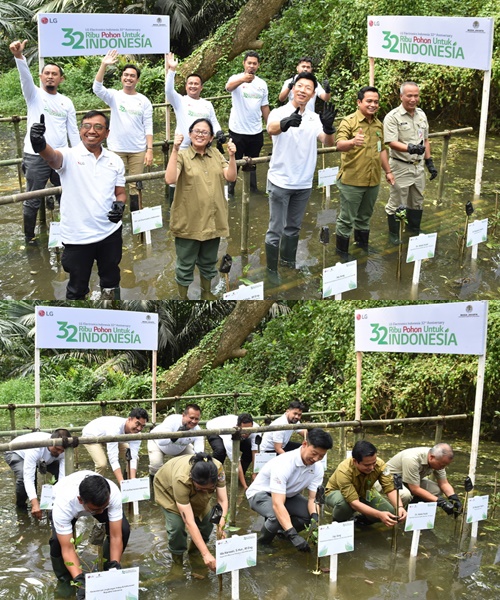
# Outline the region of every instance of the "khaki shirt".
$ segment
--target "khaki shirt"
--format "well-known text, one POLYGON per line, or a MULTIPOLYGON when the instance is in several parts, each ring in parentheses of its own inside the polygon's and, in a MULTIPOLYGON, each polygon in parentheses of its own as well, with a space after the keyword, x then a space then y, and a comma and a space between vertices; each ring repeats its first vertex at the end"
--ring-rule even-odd
MULTIPOLYGON (((428 137, 429 129, 427 118, 423 110, 417 107, 413 116, 406 112, 402 105, 401 105, 388 113, 384 119, 383 125, 384 135, 384 143, 389 144, 390 142, 399 141, 406 144, 410 143, 418 145, 421 141, 425 141, 428 137)), ((413 155, 389 148, 390 158, 394 158, 423 164, 423 155, 413 155)))
POLYGON ((375 482, 379 481, 383 491, 386 494, 394 490, 393 478, 386 471, 386 464, 382 459, 377 457, 375 468, 371 473, 367 475, 362 473, 356 468, 353 458, 347 459, 340 463, 337 468, 328 481, 326 488, 326 495, 336 490, 340 490, 346 502, 350 503, 359 499, 371 500, 372 489, 375 482))
MULTIPOLYGON (((189 462, 193 455, 183 455, 169 460, 157 473, 154 479, 154 485, 155 501, 167 511, 180 515, 177 504, 185 505, 190 504, 196 517, 202 518, 209 512, 212 493, 197 491, 190 476, 192 466, 189 462)), ((226 487, 225 474, 224 470, 219 460, 213 460, 218 469, 218 480, 216 486, 218 488, 226 487)))
POLYGON ((400 452, 390 459, 387 464, 391 474, 401 474, 403 483, 420 486, 421 480, 429 474, 433 473, 436 480, 447 478, 446 469, 434 470, 428 465, 428 457, 429 447, 418 447, 406 449, 400 452))
POLYGON ((361 127, 365 138, 364 146, 356 146, 347 152, 341 152, 341 165, 338 176, 343 184, 364 187, 373 187, 380 184, 381 176, 381 165, 380 152, 385 149, 383 145, 383 124, 376 116, 370 123, 358 108, 356 112, 344 118, 339 125, 336 135, 336 140, 348 141, 354 138, 361 127))
POLYGON ((177 161, 177 168, 180 172, 176 185, 174 199, 171 209, 170 224, 170 230, 175 237, 204 241, 229 235, 228 214, 227 204, 224 193, 225 181, 222 170, 228 166, 227 162, 216 148, 208 148, 202 156, 191 147, 179 151, 177 161))

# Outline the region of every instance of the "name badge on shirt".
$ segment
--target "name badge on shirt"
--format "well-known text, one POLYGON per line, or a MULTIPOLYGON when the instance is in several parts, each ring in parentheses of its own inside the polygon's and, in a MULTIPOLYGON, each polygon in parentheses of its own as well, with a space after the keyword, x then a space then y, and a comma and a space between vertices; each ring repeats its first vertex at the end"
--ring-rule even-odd
POLYGON ((377 140, 377 151, 380 152, 381 152, 382 148, 381 140, 377 140))

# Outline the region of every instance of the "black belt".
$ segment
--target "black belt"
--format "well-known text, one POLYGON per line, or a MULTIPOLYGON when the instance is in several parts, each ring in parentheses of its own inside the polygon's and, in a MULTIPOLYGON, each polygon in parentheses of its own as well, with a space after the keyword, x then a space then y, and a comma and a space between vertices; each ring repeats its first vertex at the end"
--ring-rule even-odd
POLYGON ((413 165, 417 164, 421 162, 420 160, 412 161, 408 161, 398 158, 394 157, 390 157, 394 160, 408 164, 412 164, 413 165))

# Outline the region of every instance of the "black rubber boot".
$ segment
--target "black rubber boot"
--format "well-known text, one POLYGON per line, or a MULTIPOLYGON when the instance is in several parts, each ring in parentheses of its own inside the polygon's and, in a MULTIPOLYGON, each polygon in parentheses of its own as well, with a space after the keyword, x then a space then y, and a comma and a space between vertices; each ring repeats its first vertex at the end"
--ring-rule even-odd
POLYGON ((296 258, 297 250, 299 239, 299 235, 293 236, 289 236, 283 235, 281 239, 280 248, 280 265, 286 266, 292 269, 296 269, 296 258))
POLYGON ((211 291, 211 280, 207 279, 200 274, 201 297, 201 300, 217 300, 217 298, 211 291))
POLYGON ((257 185, 256 170, 254 170, 250 172, 250 191, 256 193, 260 192, 259 191, 257 185))
POLYGON ((270 531, 266 525, 267 525, 268 521, 265 521, 265 522, 261 530, 260 535, 258 539, 258 543, 261 544, 266 545, 270 545, 276 535, 276 532, 272 531, 270 531))
POLYGON ((267 275, 270 282, 275 285, 279 284, 281 282, 278 270, 279 247, 266 243, 265 246, 266 253, 266 257, 267 275))
POLYGON ((336 234, 336 251, 340 256, 345 258, 348 256, 349 244, 349 238, 344 237, 338 234, 336 234))
POLYGON ((33 208, 23 207, 23 225, 25 240, 27 244, 32 245, 36 245, 35 233, 35 229, 37 216, 37 210, 31 209, 33 208))
POLYGON ((422 220, 423 210, 410 209, 408 207, 406 210, 407 223, 406 230, 411 232, 417 234, 421 233, 420 225, 422 220))
POLYGON ((355 228, 354 233, 354 240, 357 246, 362 249, 368 251, 369 231, 370 230, 356 230, 355 228))
POLYGON ((139 210, 139 196, 137 195, 130 194, 129 198, 130 204, 130 212, 133 212, 139 210))
POLYGON ((391 244, 396 245, 401 244, 400 233, 400 222, 396 218, 394 214, 387 214, 388 227, 389 231, 389 239, 391 244))
POLYGON ((58 557, 55 557, 51 555, 50 556, 53 570, 56 576, 59 581, 67 583, 71 581, 72 579, 71 575, 66 567, 64 560, 62 556, 58 557))

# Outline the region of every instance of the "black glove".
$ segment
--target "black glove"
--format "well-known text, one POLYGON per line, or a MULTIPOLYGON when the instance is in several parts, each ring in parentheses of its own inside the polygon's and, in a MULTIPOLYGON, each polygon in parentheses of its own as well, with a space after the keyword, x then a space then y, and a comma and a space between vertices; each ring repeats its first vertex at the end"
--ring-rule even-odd
POLYGON ((309 552, 312 550, 306 541, 306 540, 299 535, 294 527, 292 527, 284 532, 284 536, 289 539, 298 551, 309 552))
POLYGON ((219 524, 221 519, 223 515, 223 511, 222 506, 218 503, 212 507, 209 517, 209 522, 213 524, 219 524))
MULTIPOLYGON (((466 492, 469 493, 474 489, 474 485, 470 477, 468 475, 465 479, 464 483, 464 487, 466 492)), ((473 210, 472 212, 469 214, 472 214, 473 210)))
MULTIPOLYGON (((465 211, 467 216, 471 216, 474 212, 474 208, 471 201, 468 201, 465 205, 465 211)), ((466 491, 470 491, 472 490, 473 486, 472 486, 471 490, 467 490, 466 488, 466 491)), ((471 483, 472 483, 469 477, 468 478, 471 483)))
POLYGON ((77 588, 76 593, 76 599, 79 600, 85 600, 85 573, 81 573, 74 577, 72 581, 73 583, 76 587, 77 588))
POLYGON ((454 507, 454 514, 455 518, 460 514, 461 514, 463 509, 462 504, 457 494, 453 494, 449 496, 448 495, 448 500, 451 501, 454 507))
POLYGON ((328 79, 324 79, 323 84, 323 86, 325 93, 330 94, 331 92, 331 88, 328 79))
POLYGON ((229 273, 231 269, 232 265, 232 258, 229 254, 225 254, 222 258, 219 267, 219 272, 224 273, 229 273))
POLYGON ((448 515, 452 515, 453 514, 455 509, 453 504, 450 502, 444 499, 438 499, 437 504, 437 506, 443 509, 448 515))
POLYGON ((30 130, 30 141, 32 146, 35 153, 39 153, 46 149, 46 141, 44 135, 46 128, 44 122, 44 114, 40 114, 40 123, 33 124, 30 130))
POLYGON ((397 490, 402 490, 403 488, 402 475, 400 474, 393 474, 393 478, 394 488, 397 490))
POLYGON ((425 160, 425 164, 431 176, 430 177, 430 182, 438 176, 438 172, 433 162, 432 158, 428 158, 426 159, 425 160))
POLYGON ((299 113, 300 107, 296 107, 298 108, 289 116, 284 118, 280 121, 280 128, 282 132, 286 132, 290 127, 299 127, 302 121, 302 117, 299 113))
POLYGON ((325 503, 325 489, 322 485, 317 488, 315 499, 315 503, 319 504, 320 505, 324 505, 325 503))
POLYGON ((310 516, 311 520, 310 521, 310 527, 309 531, 314 531, 318 529, 319 525, 319 517, 318 513, 312 513, 310 516))
POLYGON ((108 218, 111 222, 116 223, 122 220, 123 215, 125 208, 125 204, 121 202, 116 202, 116 201, 112 203, 112 207, 108 214, 108 218))
POLYGON ((335 133, 334 121, 338 111, 332 103, 326 103, 325 101, 323 110, 320 114, 320 118, 323 128, 324 133, 328 135, 335 133))
POLYGON ((39 460, 37 463, 38 470, 40 474, 45 475, 47 472, 47 466, 46 461, 42 460, 39 460))
POLYGON ((223 145, 225 143, 228 141, 227 137, 222 130, 220 130, 216 132, 215 137, 217 141, 216 144, 218 150, 222 153, 224 152, 223 145))
POLYGON ((407 145, 407 150, 408 154, 423 155, 425 152, 425 147, 423 141, 421 141, 418 145, 416 144, 411 144, 411 143, 407 145))
POLYGON ((288 86, 287 86, 289 90, 292 90, 293 87, 295 82, 295 76, 292 76, 291 80, 289 81, 288 86))
POLYGON ((104 570, 107 571, 111 570, 112 569, 120 569, 122 568, 120 563, 117 561, 112 560, 114 561, 109 561, 105 562, 104 566, 104 570))
POLYGON ((330 234, 329 227, 327 226, 323 226, 321 227, 320 236, 320 242, 325 245, 329 243, 330 241, 330 234))

